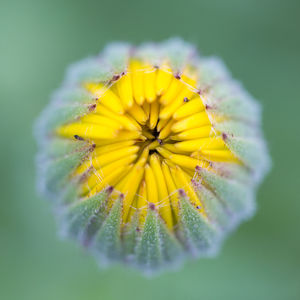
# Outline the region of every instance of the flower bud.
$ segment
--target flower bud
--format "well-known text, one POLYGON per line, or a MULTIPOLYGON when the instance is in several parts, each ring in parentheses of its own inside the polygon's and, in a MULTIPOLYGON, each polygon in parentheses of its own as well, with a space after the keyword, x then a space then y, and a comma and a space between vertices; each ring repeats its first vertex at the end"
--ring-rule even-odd
POLYGON ((147 275, 176 266, 186 257, 210 256, 216 253, 225 236, 242 221, 252 216, 255 209, 255 190, 269 168, 270 161, 261 129, 261 106, 231 77, 223 63, 215 57, 209 58, 198 56, 194 47, 178 39, 172 39, 158 44, 144 44, 138 47, 120 43, 112 43, 98 56, 84 60, 71 66, 61 88, 55 92, 50 103, 38 119, 35 129, 39 150, 37 159, 38 185, 42 193, 53 202, 63 234, 79 241, 102 263, 122 262, 139 269, 147 275))

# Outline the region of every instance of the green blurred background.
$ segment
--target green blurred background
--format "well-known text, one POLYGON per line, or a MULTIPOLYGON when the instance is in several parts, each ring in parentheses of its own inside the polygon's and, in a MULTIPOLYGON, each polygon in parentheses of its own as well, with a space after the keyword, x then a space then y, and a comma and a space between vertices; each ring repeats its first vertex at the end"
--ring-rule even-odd
POLYGON ((300 236, 299 231, 300 203, 299 190, 300 184, 298 155, 300 151, 299 116, 300 102, 299 96, 300 44, 300 1, 278 0, 236 1, 162 0, 144 1, 140 0, 82 1, 0 0, 0 164, 1 168, 0 249, 0 299, 101 299, 105 300, 116 299, 174 299, 231 299, 300 299, 300 236), (217 55, 223 58, 235 77, 241 80, 249 91, 264 105, 264 127, 274 164, 272 172, 261 186, 258 196, 258 211, 254 218, 241 226, 226 242, 218 258, 189 262, 178 272, 165 274, 153 279, 145 279, 134 271, 118 266, 105 270, 99 270, 94 260, 75 244, 58 239, 50 205, 35 193, 35 178, 34 159, 36 147, 32 134, 32 122, 48 102, 50 93, 60 85, 66 67, 72 62, 100 51, 106 43, 115 40, 123 40, 138 43, 149 40, 159 41, 174 35, 182 37, 196 44, 204 55, 217 55))

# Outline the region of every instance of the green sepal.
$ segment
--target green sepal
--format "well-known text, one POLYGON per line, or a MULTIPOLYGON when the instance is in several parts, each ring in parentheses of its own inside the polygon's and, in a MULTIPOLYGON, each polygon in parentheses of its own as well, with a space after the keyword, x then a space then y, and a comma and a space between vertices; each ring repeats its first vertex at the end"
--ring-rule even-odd
POLYGON ((171 67, 174 73, 181 73, 186 65, 188 63, 192 56, 195 52, 195 47, 190 44, 186 42, 179 38, 171 38, 161 44, 161 50, 162 52, 169 61, 171 67))
POLYGON ((75 120, 77 118, 84 115, 90 111, 91 105, 95 105, 95 101, 94 97, 81 88, 76 88, 72 89, 68 88, 63 88, 55 92, 52 97, 52 101, 48 107, 41 114, 37 120, 34 125, 34 134, 39 145, 43 146, 48 140, 54 129, 62 125, 75 120))
POLYGON ((144 44, 143 44, 138 48, 134 54, 138 59, 153 66, 160 66, 163 60, 162 53, 157 45, 153 43, 146 43, 144 44))
POLYGON ((62 222, 63 226, 62 225, 64 235, 68 235, 77 238, 82 239, 90 223, 92 218, 95 216, 99 217, 99 215, 105 213, 102 209, 105 205, 108 197, 108 192, 104 191, 84 200, 79 200, 79 201, 64 209, 60 217, 62 222))
POLYGON ((219 199, 216 195, 206 188, 199 182, 194 187, 195 190, 204 207, 204 210, 208 217, 209 221, 215 225, 220 230, 226 231, 231 226, 230 224, 232 223, 231 216, 229 212, 224 204, 221 199, 219 199))
POLYGON ((184 251, 183 247, 180 243, 176 237, 166 226, 166 225, 162 219, 158 216, 159 222, 159 231, 160 243, 161 251, 163 259, 163 265, 173 266, 174 267, 178 266, 181 262, 184 256, 184 251))
POLYGON ((166 225, 157 212, 157 211, 149 208, 147 214, 144 226, 136 247, 136 263, 138 268, 140 269, 146 274, 150 275, 161 270, 165 267, 174 267, 179 265, 184 255, 184 249, 172 232, 166 227, 166 225))
POLYGON ((252 173, 252 176, 256 182, 259 182, 264 175, 269 171, 271 164, 270 157, 269 159, 267 148, 264 140, 260 139, 249 139, 237 137, 227 136, 225 140, 226 144, 233 153, 249 168, 252 173))
POLYGON ((230 75, 225 65, 222 60, 217 57, 207 57, 204 59, 200 57, 198 60, 197 66, 198 72, 199 84, 204 88, 208 87, 209 86, 214 87, 215 83, 220 81, 221 80, 227 80, 230 75))
POLYGON ((207 219, 200 213, 196 209, 190 202, 186 196, 181 196, 179 199, 179 225, 181 238, 185 244, 188 251, 197 256, 203 256, 211 255, 215 254, 217 243, 218 236, 218 232, 207 219))
POLYGON ((73 88, 68 87, 64 87, 56 91, 52 96, 53 102, 57 105, 65 105, 70 104, 68 105, 77 104, 91 104, 94 100, 95 97, 91 94, 85 89, 80 87, 71 87, 73 88))
POLYGON ((61 193, 56 197, 53 200, 54 205, 59 208, 61 207, 65 207, 66 205, 70 205, 74 203, 78 200, 80 191, 79 190, 80 188, 78 183, 79 179, 77 178, 73 178, 75 179, 70 180, 70 182, 63 188, 61 193))
POLYGON ((75 85, 87 82, 91 82, 96 83, 102 82, 104 83, 109 81, 113 77, 113 73, 109 65, 104 62, 100 62, 99 57, 91 57, 86 59, 85 59, 71 65, 67 70, 66 79, 64 83, 66 86, 71 85, 75 85))
POLYGON ((57 159, 46 159, 42 154, 38 158, 38 182, 41 192, 57 197, 61 189, 68 183, 68 179, 70 175, 78 166, 80 164, 87 153, 88 150, 83 150, 85 151, 76 152, 64 157, 57 159))
POLYGON ((91 145, 86 141, 66 139, 58 137, 52 137, 54 138, 48 140, 44 145, 43 143, 42 149, 41 149, 45 156, 50 158, 52 159, 61 158, 67 156, 76 152, 84 151, 90 149, 91 145))
POLYGON ((99 206, 95 211, 94 215, 92 215, 88 222, 88 223, 82 235, 82 241, 84 245, 89 246, 93 241, 98 231, 101 227, 106 218, 107 214, 107 207, 108 192, 102 192, 107 194, 106 198, 105 196, 105 201, 101 201, 100 205, 99 206))
POLYGON ((149 274, 153 273, 154 271, 158 271, 162 264, 163 260, 162 253, 160 245, 159 224, 158 216, 156 211, 149 208, 148 210, 143 230, 141 236, 140 240, 137 245, 136 252, 136 257, 137 265, 144 273, 149 274))
POLYGON ((219 98, 214 94, 211 98, 209 95, 203 99, 205 99, 205 103, 208 108, 207 111, 208 115, 212 115, 214 118, 223 117, 246 122, 249 122, 256 125, 259 125, 260 119, 260 108, 253 99, 251 99, 243 93, 234 93, 234 90, 231 95, 223 98, 219 98))
POLYGON ((260 133, 258 128, 252 124, 244 123, 240 121, 234 120, 225 120, 225 121, 214 123, 214 128, 220 132, 225 134, 228 135, 236 137, 243 137, 247 138, 260 137, 260 133))
POLYGON ((40 127, 39 129, 43 131, 46 136, 48 135, 54 130, 58 127, 76 120, 78 118, 88 113, 89 111, 89 106, 87 105, 83 105, 79 103, 75 103, 71 105, 68 104, 55 106, 53 106, 48 108, 47 113, 44 117, 42 121, 39 125, 40 127))
POLYGON ((136 246, 141 234, 140 235, 141 230, 139 227, 139 220, 140 214, 139 210, 136 210, 136 211, 132 217, 131 221, 125 225, 125 229, 124 227, 122 238, 123 236, 123 248, 124 258, 126 262, 129 262, 134 261, 135 251, 136 246))
POLYGON ((67 183, 66 179, 69 177, 67 173, 70 169, 74 170, 73 166, 79 165, 87 153, 91 151, 93 147, 85 141, 75 140, 69 140, 57 137, 49 140, 41 146, 43 150, 39 155, 37 160, 39 168, 38 181, 39 187, 42 192, 47 195, 51 195, 55 194, 55 197, 51 197, 54 204, 60 206, 73 203, 78 199, 80 183, 79 182, 81 177, 77 176, 71 179, 71 177, 67 183), (50 172, 56 173, 56 164, 60 164, 60 161, 64 161, 65 164, 69 159, 71 160, 67 163, 70 168, 62 168, 61 178, 56 178, 55 175, 48 174, 48 169, 54 170, 50 172), (58 187, 52 186, 52 180, 56 181, 60 179, 61 182, 58 187))
POLYGON ((130 52, 132 48, 129 44, 120 42, 114 42, 105 47, 103 51, 102 58, 110 67, 111 68, 113 73, 116 74, 120 74, 126 70, 127 68, 130 56, 130 52))
POLYGON ((101 264, 103 264, 109 261, 119 261, 121 258, 122 250, 121 244, 122 208, 123 200, 120 196, 114 203, 107 217, 102 225, 100 229, 96 234, 90 246, 92 252, 99 260, 101 264))
POLYGON ((234 178, 234 179, 242 184, 248 185, 248 187, 253 186, 253 179, 249 174, 249 169, 243 165, 233 162, 214 162, 210 161, 211 168, 216 171, 214 172, 225 178, 231 179, 234 178))
POLYGON ((198 172, 204 182, 209 188, 224 204, 233 215, 232 218, 235 215, 242 217, 244 217, 252 215, 255 208, 254 203, 253 192, 253 188, 241 183, 236 181, 219 175, 214 172, 211 172, 203 168, 199 168, 198 172))

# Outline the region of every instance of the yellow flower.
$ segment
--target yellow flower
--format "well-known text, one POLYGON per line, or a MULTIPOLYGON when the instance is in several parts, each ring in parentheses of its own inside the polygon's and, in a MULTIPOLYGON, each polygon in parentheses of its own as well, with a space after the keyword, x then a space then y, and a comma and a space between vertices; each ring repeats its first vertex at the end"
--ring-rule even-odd
MULTIPOLYGON (((130 221, 132 216, 138 208, 144 216, 150 204, 158 209, 160 215, 171 230, 177 222, 176 213, 178 209, 177 193, 180 188, 186 189, 193 205, 198 209, 200 213, 205 214, 200 198, 190 186, 191 179, 197 176, 196 166, 201 166, 210 170, 209 161, 227 161, 238 162, 237 158, 227 147, 221 132, 213 128, 212 123, 206 111, 200 91, 197 87, 197 76, 190 65, 181 74, 173 74, 169 65, 165 64, 161 67, 153 66, 149 62, 130 59, 128 69, 107 85, 95 83, 85 83, 85 88, 97 99, 92 111, 73 122, 57 128, 57 134, 67 138, 86 140, 95 147, 82 164, 75 170, 75 175, 88 173, 82 183, 81 197, 90 197, 98 193, 108 186, 114 186, 116 196, 120 193, 124 193, 122 221, 124 225, 130 221)), ((143 227, 145 218, 141 218, 139 227, 143 227)))
POLYGON ((217 59, 200 59, 194 56, 194 48, 178 40, 172 40, 158 45, 147 44, 135 49, 123 44, 114 44, 105 50, 101 59, 90 59, 72 68, 64 87, 56 96, 51 107, 43 114, 38 123, 38 140, 43 140, 39 163, 50 160, 49 167, 41 167, 41 183, 52 198, 57 198, 63 208, 62 219, 66 221, 67 232, 83 241, 100 259, 125 260, 147 272, 178 261, 185 253, 208 254, 214 252, 223 235, 242 219, 253 213, 252 191, 268 167, 265 147, 259 132, 259 107, 230 77, 217 59))

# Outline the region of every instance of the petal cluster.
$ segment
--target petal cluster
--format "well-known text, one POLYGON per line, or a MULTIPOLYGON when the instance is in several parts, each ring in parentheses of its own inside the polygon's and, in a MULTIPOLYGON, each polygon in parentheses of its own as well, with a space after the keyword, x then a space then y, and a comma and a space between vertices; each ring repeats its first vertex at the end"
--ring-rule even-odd
POLYGON ((55 93, 51 102, 36 123, 36 135, 39 146, 37 163, 40 190, 54 203, 64 234, 77 239, 95 255, 101 263, 121 261, 136 267, 145 273, 152 273, 176 265, 189 255, 206 256, 214 254, 227 233, 239 223, 253 214, 255 206, 255 190, 269 167, 269 158, 260 127, 260 106, 230 75, 221 61, 216 58, 203 58, 198 56, 194 47, 178 39, 174 39, 158 44, 145 44, 138 47, 120 43, 111 44, 99 56, 90 58, 71 66, 61 88, 55 93))

